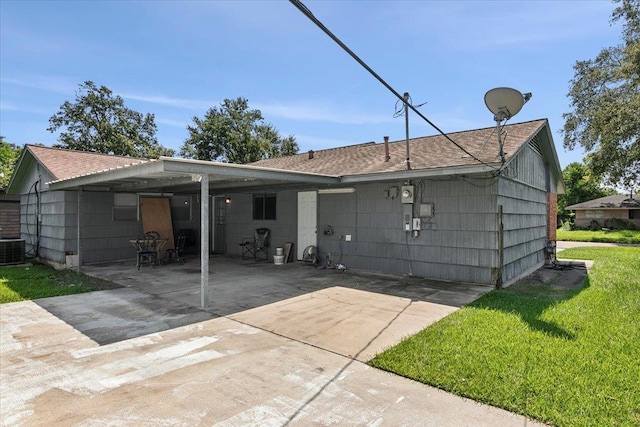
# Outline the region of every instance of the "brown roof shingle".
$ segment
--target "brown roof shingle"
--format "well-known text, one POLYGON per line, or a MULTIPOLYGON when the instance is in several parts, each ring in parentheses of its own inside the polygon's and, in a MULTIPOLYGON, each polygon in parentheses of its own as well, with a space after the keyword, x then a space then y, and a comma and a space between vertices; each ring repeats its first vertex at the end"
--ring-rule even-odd
POLYGON ((148 162, 150 160, 137 158, 102 154, 91 152, 87 152, 33 145, 27 145, 27 148, 40 163, 58 180, 66 179, 112 169, 148 162))
POLYGON ((565 208, 567 210, 597 209, 623 209, 627 208, 636 209, 640 208, 640 199, 636 198, 630 198, 628 194, 626 195, 611 195, 572 205, 565 208))
MULTIPOLYGON (((315 151, 313 159, 309 159, 309 153, 304 153, 290 156, 261 160, 250 165, 303 172, 308 172, 336 176, 358 175, 399 171, 406 170, 406 145, 405 140, 389 142, 390 161, 385 162, 385 152, 384 143, 369 143, 315 151)), ((477 165, 477 161, 466 154, 443 136, 437 135, 410 139, 411 168, 415 170, 477 165)), ((499 163, 497 138, 494 127, 453 133, 448 133, 449 137, 483 162, 490 163, 499 163)), ((546 119, 507 125, 503 128, 504 149, 508 161, 520 147, 531 139, 547 123, 546 119)))

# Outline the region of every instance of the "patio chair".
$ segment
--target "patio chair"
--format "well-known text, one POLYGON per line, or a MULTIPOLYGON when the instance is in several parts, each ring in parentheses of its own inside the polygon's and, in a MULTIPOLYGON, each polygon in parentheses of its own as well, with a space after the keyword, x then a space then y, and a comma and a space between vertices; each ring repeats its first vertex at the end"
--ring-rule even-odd
POLYGON ((136 241, 137 269, 139 270, 141 265, 148 264, 155 268, 157 261, 157 240, 160 235, 156 232, 148 232, 138 236, 136 241))
POLYGON ((249 257, 253 257, 255 261, 262 260, 269 260, 269 249, 270 230, 267 228, 259 228, 255 230, 253 238, 244 238, 239 245, 242 247, 242 254, 243 260, 249 257), (264 259, 261 257, 264 256, 264 259))
POLYGON ((176 240, 176 245, 175 249, 170 249, 166 250, 166 262, 177 262, 183 265, 184 261, 185 246, 187 239, 187 234, 180 232, 176 240))

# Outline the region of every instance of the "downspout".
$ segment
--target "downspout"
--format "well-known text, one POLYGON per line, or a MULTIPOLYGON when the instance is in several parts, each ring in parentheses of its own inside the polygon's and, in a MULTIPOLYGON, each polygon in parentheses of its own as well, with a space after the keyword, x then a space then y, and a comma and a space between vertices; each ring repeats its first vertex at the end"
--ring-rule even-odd
POLYGON ((497 214, 498 222, 498 264, 497 275, 496 279, 495 284, 496 289, 501 289, 503 284, 504 260, 504 235, 503 212, 503 206, 498 204, 498 216, 497 214))

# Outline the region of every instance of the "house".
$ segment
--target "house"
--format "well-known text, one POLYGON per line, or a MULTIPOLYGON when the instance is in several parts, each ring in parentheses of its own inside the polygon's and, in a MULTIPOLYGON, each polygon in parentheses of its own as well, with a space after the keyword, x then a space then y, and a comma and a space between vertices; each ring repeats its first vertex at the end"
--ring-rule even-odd
MULTIPOLYGON (((547 119, 507 125, 502 128, 506 161, 501 164, 494 127, 419 138, 409 140, 410 165, 408 169, 406 141, 361 144, 259 161, 248 166, 163 157, 154 161, 32 146, 26 146, 9 186, 9 193, 21 195, 21 230, 28 249, 42 259, 63 267, 71 254, 79 264, 134 258, 135 253, 128 240, 142 231, 144 205, 164 200, 173 230, 196 229, 201 253, 216 252, 240 256, 242 249, 238 244, 260 227, 270 228, 271 248, 292 242, 299 260, 307 246, 316 245, 321 263, 339 263, 354 269, 491 285, 507 285, 540 267, 546 261, 548 242, 555 239, 556 195, 564 191, 561 171, 547 119)), ((209 270, 202 268, 203 287, 209 270)), ((208 265, 208 256, 202 256, 202 265, 208 265)))
POLYGON ((596 227, 597 228, 629 228, 630 223, 636 228, 640 228, 640 199, 627 195, 612 195, 568 206, 564 210, 575 211, 575 226, 582 228, 596 227))

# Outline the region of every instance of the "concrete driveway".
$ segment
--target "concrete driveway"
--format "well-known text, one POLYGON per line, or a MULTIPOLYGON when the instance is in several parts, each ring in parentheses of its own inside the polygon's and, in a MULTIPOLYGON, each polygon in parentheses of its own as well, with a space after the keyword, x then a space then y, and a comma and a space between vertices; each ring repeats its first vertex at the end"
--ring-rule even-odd
MULTIPOLYGON (((295 266, 278 270, 272 265, 250 266, 258 272, 251 287, 246 276, 242 281, 244 294, 227 288, 225 293, 252 301, 270 274, 287 276, 283 283, 298 283, 295 293, 288 285, 280 285, 278 298, 270 286, 263 289, 266 304, 231 312, 230 302, 223 299, 225 281, 217 282, 218 308, 204 311, 180 300, 191 291, 159 291, 155 295, 133 287, 2 305, 0 309, 0 411, 3 425, 219 425, 223 426, 344 425, 522 426, 535 424, 518 415, 461 398, 427 386, 368 367, 363 362, 382 349, 456 310, 461 298, 475 298, 489 288, 425 282, 422 286, 413 279, 333 274, 295 266), (430 301, 451 294, 452 305, 430 301)), ((149 269, 140 275, 128 274, 137 281, 146 274, 161 275, 149 269)), ((229 269, 227 286, 233 286, 232 265, 229 269)))

